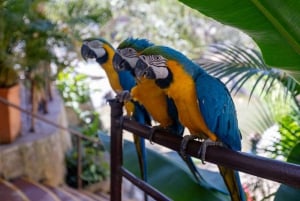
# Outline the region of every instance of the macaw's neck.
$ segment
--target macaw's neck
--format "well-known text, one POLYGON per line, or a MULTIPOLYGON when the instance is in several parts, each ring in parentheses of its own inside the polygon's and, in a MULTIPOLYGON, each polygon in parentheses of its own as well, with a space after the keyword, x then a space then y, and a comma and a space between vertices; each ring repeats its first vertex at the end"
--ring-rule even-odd
POLYGON ((183 94, 181 93, 191 94, 189 93, 194 93, 195 89, 194 82, 192 78, 185 70, 180 63, 177 62, 172 60, 169 60, 167 63, 170 74, 172 74, 172 80, 167 88, 165 88, 165 90, 169 96, 173 98, 177 98, 178 95, 179 99, 183 94))
POLYGON ((100 63, 103 69, 106 73, 110 84, 112 88, 115 92, 119 92, 123 90, 119 80, 119 76, 117 72, 115 70, 113 66, 113 57, 115 53, 115 51, 112 47, 105 44, 104 43, 103 48, 105 48, 106 52, 105 56, 102 57, 97 59, 97 62, 100 63))
POLYGON ((164 89, 167 95, 172 98, 175 104, 178 111, 179 120, 182 124, 184 126, 188 128, 191 134, 196 135, 200 137, 208 137, 215 142, 217 139, 216 135, 210 131, 202 115, 198 102, 198 96, 196 88, 195 81, 192 75, 179 63, 175 61, 168 61, 168 66, 173 75, 173 80, 168 88, 164 89))

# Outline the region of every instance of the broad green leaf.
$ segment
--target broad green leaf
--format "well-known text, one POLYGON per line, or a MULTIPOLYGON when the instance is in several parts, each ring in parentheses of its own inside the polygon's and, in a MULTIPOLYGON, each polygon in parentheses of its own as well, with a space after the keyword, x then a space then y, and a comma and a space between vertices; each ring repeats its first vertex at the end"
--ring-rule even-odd
POLYGON ((287 160, 287 162, 298 164, 300 165, 300 143, 298 143, 292 150, 287 160))
POLYGON ((262 52, 264 59, 268 65, 289 71, 289 74, 299 81, 300 53, 300 11, 300 1, 290 0, 265 0, 261 1, 257 0, 248 1, 230 0, 219 1, 217 0, 203 0, 199 1, 189 0, 180 0, 180 1, 206 15, 215 19, 220 22, 237 28, 248 34, 259 46, 262 52))
MULTIPOLYGON (((276 193, 274 201, 287 201, 285 200, 292 201, 298 201, 300 197, 300 189, 296 189, 296 188, 285 185, 282 184, 276 193)), ((289 162, 293 163, 300 164, 300 143, 298 143, 292 150, 287 160, 289 162)))
MULTIPOLYGON (((171 159, 173 157, 167 157, 152 150, 147 149, 148 165, 148 182, 157 189, 172 199, 176 201, 197 201, 201 199, 201 201, 212 201, 210 200, 219 201, 230 200, 229 196, 215 190, 207 189, 203 187, 196 183, 191 174, 188 173, 187 170, 180 165, 175 161, 171 159)), ((137 176, 139 176, 139 172, 138 165, 135 148, 133 143, 128 141, 124 140, 123 153, 124 166, 137 176)), ((209 171, 200 171, 205 177, 205 179, 209 177, 216 183, 219 183, 222 179, 219 174, 209 171)), ((99 134, 99 137, 109 151, 109 144, 110 140, 109 136, 103 134, 99 134)))

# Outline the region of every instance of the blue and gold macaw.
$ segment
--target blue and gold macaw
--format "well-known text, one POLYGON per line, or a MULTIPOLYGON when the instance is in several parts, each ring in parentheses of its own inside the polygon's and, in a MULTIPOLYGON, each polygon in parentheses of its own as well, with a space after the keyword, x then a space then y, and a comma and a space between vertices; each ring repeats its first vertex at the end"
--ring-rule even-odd
MULTIPOLYGON (((208 139, 207 142, 214 142, 216 145, 221 143, 232 150, 241 151, 241 134, 238 125, 234 103, 225 85, 219 80, 206 73, 201 67, 190 60, 181 53, 171 48, 164 46, 153 46, 144 50, 139 57, 136 66, 136 76, 155 80, 155 82, 167 95, 173 99, 177 109, 180 122, 189 129, 191 135, 201 139, 208 139)), ((238 172, 226 167, 218 165, 219 169, 233 201, 245 200, 245 196, 241 184, 238 172)))
MULTIPOLYGON (((125 90, 131 90, 136 84, 135 80, 131 73, 126 71, 120 72, 115 71, 112 61, 115 53, 115 50, 110 43, 101 38, 93 38, 84 40, 81 49, 81 54, 84 59, 95 59, 100 65, 106 73, 110 84, 112 88, 117 94, 125 90)), ((143 106, 135 101, 129 101, 124 103, 127 115, 131 117, 141 124, 146 124, 151 125, 151 120, 150 116, 143 106)), ((137 135, 134 135, 134 142, 136 147, 140 168, 141 174, 141 178, 145 181, 147 181, 147 166, 146 155, 145 140, 137 135)))
MULTIPOLYGON (((160 128, 167 129, 171 133, 176 135, 183 136, 184 128, 179 121, 176 107, 172 99, 166 96, 165 92, 158 86, 156 85, 155 81, 149 79, 141 78, 137 80, 137 85, 131 89, 130 96, 135 100, 142 104, 150 114, 154 120, 158 122, 160 128)), ((143 50, 154 45, 145 39, 140 39, 128 38, 121 43, 117 48, 115 55, 113 59, 113 63, 116 70, 121 71, 127 71, 131 72, 134 77, 135 75, 135 68, 139 53, 143 51, 143 50)), ((180 154, 181 158, 185 161, 198 183, 200 183, 205 186, 206 185, 205 181, 201 176, 192 160, 190 156, 184 156, 180 154)))

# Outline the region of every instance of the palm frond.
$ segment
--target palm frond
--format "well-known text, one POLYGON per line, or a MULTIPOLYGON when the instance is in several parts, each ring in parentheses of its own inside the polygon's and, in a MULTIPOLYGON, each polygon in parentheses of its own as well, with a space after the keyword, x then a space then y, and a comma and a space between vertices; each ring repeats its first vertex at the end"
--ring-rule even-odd
POLYGON ((253 85, 251 90, 249 100, 256 89, 260 88, 262 94, 263 92, 268 93, 271 89, 275 81, 282 84, 286 91, 286 95, 289 91, 294 96, 300 94, 300 87, 298 83, 290 76, 286 72, 266 65, 263 59, 261 54, 257 50, 244 47, 240 47, 231 45, 219 44, 215 44, 211 45, 201 58, 196 62, 200 65, 207 70, 207 72, 220 79, 226 78, 229 80, 225 83, 229 87, 230 91, 237 93, 245 84, 250 79, 255 77, 255 81, 253 85))

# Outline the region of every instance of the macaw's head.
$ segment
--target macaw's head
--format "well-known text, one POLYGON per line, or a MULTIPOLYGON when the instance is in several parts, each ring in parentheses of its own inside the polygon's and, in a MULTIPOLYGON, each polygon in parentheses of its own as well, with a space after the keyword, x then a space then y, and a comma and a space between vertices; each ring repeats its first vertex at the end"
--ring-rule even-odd
POLYGON ((107 62, 109 55, 108 55, 110 50, 113 50, 113 47, 108 42, 101 38, 91 38, 93 39, 88 39, 84 40, 81 49, 81 54, 82 56, 85 60, 90 59, 96 59, 96 61, 100 64, 107 62))
POLYGON ((113 58, 113 64, 114 68, 118 71, 123 70, 128 70, 133 72, 135 65, 136 67, 136 61, 137 63, 139 53, 143 51, 144 49, 154 45, 152 43, 145 39, 141 39, 135 38, 137 39, 131 38, 127 38, 127 39, 120 43, 120 44, 117 49, 113 58))
POLYGON ((172 83, 173 79, 173 75, 170 69, 169 62, 167 62, 171 60, 175 61, 179 61, 185 55, 183 55, 179 52, 171 48, 164 46, 153 46, 146 49, 142 52, 141 53, 135 67, 135 73, 138 79, 142 77, 155 80, 156 84, 161 88, 166 88, 172 83))

